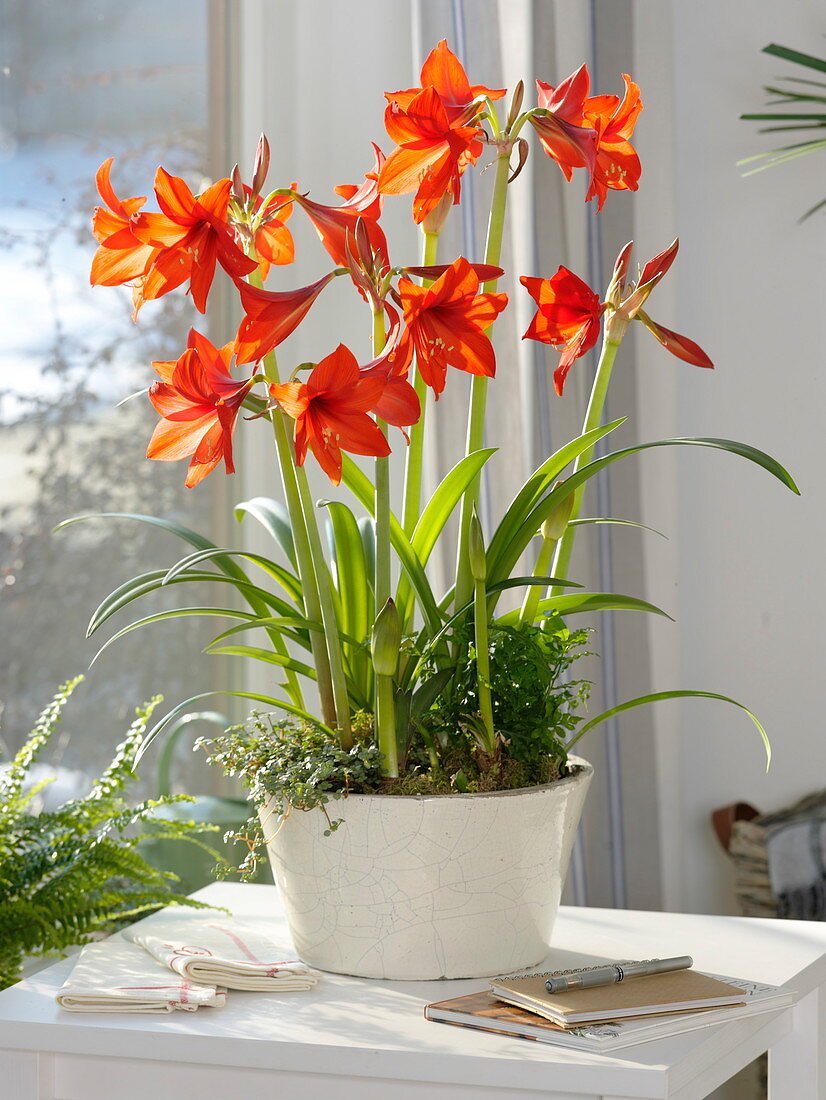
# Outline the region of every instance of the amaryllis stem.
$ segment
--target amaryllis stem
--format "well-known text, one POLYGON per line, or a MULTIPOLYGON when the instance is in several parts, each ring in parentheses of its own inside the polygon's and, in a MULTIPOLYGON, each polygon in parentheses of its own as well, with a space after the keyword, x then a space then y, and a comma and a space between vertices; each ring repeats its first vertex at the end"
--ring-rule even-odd
MULTIPOLYGON (((380 456, 375 459, 375 511, 376 533, 375 592, 375 607, 382 608, 391 594, 390 499, 390 483, 389 456, 380 456)), ((384 312, 380 310, 373 313, 373 355, 378 356, 385 346, 384 312)), ((387 424, 377 419, 378 427, 387 435, 387 424)))
MULTIPOLYGON (((375 567, 375 607, 380 610, 384 607, 391 595, 390 489, 390 472, 388 455, 375 458, 375 530, 376 544, 375 567)), ((378 746, 383 755, 383 769, 387 775, 398 776, 396 729, 393 678, 376 672, 376 703, 375 730, 378 746)), ((383 309, 373 313, 373 355, 378 356, 384 348, 386 338, 383 309)), ((387 425, 378 419, 378 427, 387 435, 387 425)))
POLYGON ((474 639, 476 652, 477 674, 477 688, 480 717, 485 731, 486 751, 491 754, 495 753, 496 741, 493 719, 490 678, 490 665, 487 597, 485 580, 474 580, 474 639))
MULTIPOLYGON (((321 623, 321 613, 316 572, 311 551, 297 482, 293 448, 285 414, 279 409, 273 409, 270 414, 275 440, 279 467, 293 535, 305 614, 310 621, 321 623)), ((317 682, 323 721, 332 728, 336 723, 336 711, 330 666, 324 637, 317 631, 310 631, 310 640, 317 677, 317 682)), ((263 371, 269 383, 278 384, 280 380, 275 353, 270 351, 263 359, 263 371)), ((248 281, 260 288, 263 284, 258 271, 253 271, 248 281)))
POLYGON ((324 554, 307 476, 304 467, 295 470, 300 498, 307 529, 308 540, 317 578, 321 620, 330 673, 338 731, 341 747, 347 751, 353 744, 349 697, 343 663, 341 640, 332 587, 332 581, 324 554))
MULTIPOLYGON (((527 587, 520 613, 520 624, 530 626, 536 622, 539 603, 543 593, 543 586, 536 584, 527 587)), ((554 551, 558 540, 550 538, 543 538, 541 546, 537 556, 533 576, 537 578, 548 577, 554 551)))
POLYGON ((381 768, 383 774, 394 779, 399 776, 398 747, 395 725, 395 693, 393 677, 376 673, 376 738, 379 750, 382 755, 381 768))
MULTIPOLYGON (((585 434, 599 426, 601 422, 613 366, 620 343, 604 339, 581 434, 585 434)), ((577 528, 570 525, 571 521, 577 519, 580 513, 585 485, 581 485, 574 493, 574 500, 567 528, 557 546, 551 573, 556 577, 567 579, 577 528)), ((574 473, 586 465, 593 459, 594 445, 580 454, 574 465, 574 473)), ((556 585, 550 591, 551 597, 562 594, 562 589, 556 585)))
MULTIPOLYGON (((273 409, 270 414, 275 439, 279 465, 292 530, 305 613, 309 621, 321 622, 317 577, 309 545, 296 478, 292 447, 285 414, 279 409, 273 409)), ((336 715, 330 668, 324 638, 316 631, 311 631, 311 642, 323 721, 331 727, 335 725, 336 715)), ((271 352, 273 370, 268 369, 265 359, 264 367, 267 378, 277 384, 279 375, 274 365, 274 356, 271 352)))
MULTIPOLYGON (((507 200, 507 190, 510 171, 510 146, 498 157, 488 229, 484 263, 498 266, 501 255, 507 200)), ((458 609, 466 605, 471 598, 473 586, 468 559, 468 545, 471 514, 479 496, 481 474, 477 474, 466 490, 462 502, 456 572, 454 607, 458 609)), ((472 382, 466 452, 467 456, 484 446, 484 431, 488 378, 474 375, 472 382)), ((485 283, 482 288, 484 293, 496 292, 497 280, 493 279, 485 283)))
MULTIPOLYGON (((421 512, 424 436, 427 402, 427 386, 414 365, 411 369, 411 380, 420 402, 421 414, 419 421, 410 428, 410 441, 406 458, 402 521, 405 534, 411 536, 421 512)), ((425 233, 422 260, 422 266, 433 266, 437 260, 439 233, 425 233)), ((433 280, 423 279, 422 286, 428 286, 433 280)))

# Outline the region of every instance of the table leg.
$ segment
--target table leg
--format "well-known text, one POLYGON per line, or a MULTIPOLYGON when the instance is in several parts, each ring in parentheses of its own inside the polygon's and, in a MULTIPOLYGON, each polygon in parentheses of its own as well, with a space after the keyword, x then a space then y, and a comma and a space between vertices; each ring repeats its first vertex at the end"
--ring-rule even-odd
POLYGON ((54 1100, 53 1059, 52 1054, 42 1054, 26 1051, 0 1050, 0 1095, 18 1100, 54 1100))
POLYGON ((819 987, 800 1000, 793 1009, 793 1025, 790 1033, 769 1049, 769 1100, 826 1100, 826 1047, 826 1030, 822 1008, 824 993, 819 987))

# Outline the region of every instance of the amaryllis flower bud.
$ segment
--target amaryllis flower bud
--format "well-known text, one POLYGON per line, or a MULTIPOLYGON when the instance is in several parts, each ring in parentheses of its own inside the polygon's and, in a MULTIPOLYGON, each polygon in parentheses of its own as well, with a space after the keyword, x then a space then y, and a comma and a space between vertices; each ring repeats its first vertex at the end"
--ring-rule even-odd
POLYGON ((389 597, 374 621, 371 642, 371 652, 374 669, 377 675, 394 676, 397 670, 402 634, 400 617, 393 599, 389 597))
POLYGON ((612 276, 606 294, 606 304, 616 311, 624 295, 631 253, 633 248, 633 241, 629 241, 622 249, 616 259, 612 276))
MULTIPOLYGON (((576 494, 572 491, 569 495, 564 498, 542 524, 541 532, 544 539, 558 541, 563 537, 572 513, 576 494)), ((555 488, 563 483, 559 482, 555 488)))
POLYGON ((243 204, 246 198, 244 186, 238 164, 235 164, 232 170, 230 178, 232 183, 231 192, 233 198, 238 204, 243 204))
POLYGON ((269 169, 270 159, 270 149, 266 136, 262 133, 259 140, 254 164, 252 186, 252 192, 254 196, 260 195, 263 190, 269 169))
POLYGON ((520 79, 514 88, 506 126, 508 130, 513 126, 521 110, 524 97, 524 82, 520 79))
POLYGON ((486 554, 483 534, 480 522, 474 506, 471 518, 469 530, 468 553, 472 577, 477 581, 484 581, 487 576, 486 554))
POLYGON ((448 214, 453 204, 453 197, 450 192, 446 192, 442 197, 435 207, 426 214, 421 223, 423 232, 427 234, 437 234, 441 232, 448 214))

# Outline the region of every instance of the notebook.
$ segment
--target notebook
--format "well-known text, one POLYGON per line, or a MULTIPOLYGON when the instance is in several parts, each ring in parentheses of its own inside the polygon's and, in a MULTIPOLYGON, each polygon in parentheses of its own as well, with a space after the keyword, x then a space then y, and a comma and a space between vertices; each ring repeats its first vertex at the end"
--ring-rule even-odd
POLYGON ((742 1003, 736 1006, 681 1013, 633 1018, 604 1023, 590 1023, 567 1029, 527 1010, 498 1000, 487 990, 424 1006, 424 1016, 429 1020, 517 1038, 552 1044, 575 1050, 607 1052, 741 1018, 784 1008, 793 1002, 793 994, 784 988, 727 977, 723 980, 739 989, 742 1003))
POLYGON ((550 994, 545 987, 547 973, 501 979, 490 982, 490 991, 499 999, 538 1014, 563 1027, 570 1027, 582 1023, 718 1008, 743 1003, 742 990, 722 980, 693 970, 688 969, 641 977, 594 988, 569 991, 559 994, 550 994))

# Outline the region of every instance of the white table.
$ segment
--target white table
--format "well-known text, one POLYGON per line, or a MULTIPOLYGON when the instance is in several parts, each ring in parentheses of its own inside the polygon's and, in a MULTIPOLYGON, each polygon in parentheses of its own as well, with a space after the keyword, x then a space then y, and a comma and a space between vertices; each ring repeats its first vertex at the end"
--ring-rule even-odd
MULTIPOLYGON (((570 1052, 550 1046, 424 1021, 422 1005, 480 988, 480 981, 414 983, 364 980, 326 974, 313 992, 275 996, 230 992, 225 1009, 155 1016, 74 1014, 57 1009, 53 995, 73 965, 68 958, 0 994, 0 1097, 4 1100, 289 1100, 540 1100, 616 1100, 621 1097, 691 1100, 703 1097, 768 1048, 772 1100, 826 1100, 826 1078, 822 991, 826 978, 826 928, 825 924, 591 909, 562 908, 554 937, 555 949, 618 957, 693 955, 699 968, 792 986, 801 996, 795 1007, 603 1055, 570 1052)), ((280 942, 289 942, 275 887, 215 884, 197 895, 258 923, 280 942)), ((565 961, 551 951, 548 969, 565 961)))

